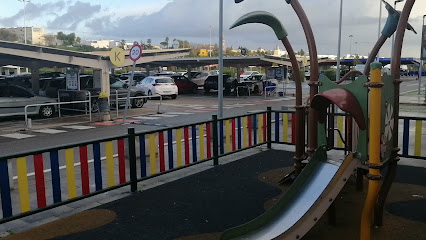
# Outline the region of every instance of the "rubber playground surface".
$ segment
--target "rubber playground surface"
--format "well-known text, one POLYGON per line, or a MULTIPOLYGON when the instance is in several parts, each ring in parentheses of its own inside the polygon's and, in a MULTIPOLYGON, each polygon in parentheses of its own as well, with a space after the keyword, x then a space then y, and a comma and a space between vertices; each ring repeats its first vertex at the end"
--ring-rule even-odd
MULTIPOLYGON (((101 206, 27 231, 9 236, 3 239, 33 239, 72 239, 127 239, 172 240, 219 239, 220 233, 227 229, 247 222, 257 217, 274 204, 289 186, 276 184, 285 174, 292 170, 292 152, 269 150, 263 152, 162 185, 101 206)), ((385 210, 383 227, 372 230, 373 239, 426 239, 426 168, 403 166, 399 166, 397 176, 387 201, 385 210)), ((329 225, 327 212, 303 239, 359 239, 359 221, 367 188, 365 183, 363 192, 356 192, 355 187, 355 180, 352 176, 335 201, 336 217, 336 225, 329 225)))

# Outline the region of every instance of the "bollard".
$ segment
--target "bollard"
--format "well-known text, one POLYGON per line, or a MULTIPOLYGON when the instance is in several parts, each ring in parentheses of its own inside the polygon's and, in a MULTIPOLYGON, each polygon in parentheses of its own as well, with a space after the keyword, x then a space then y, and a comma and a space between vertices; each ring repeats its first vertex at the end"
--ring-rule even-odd
POLYGON ((110 119, 110 111, 109 107, 108 94, 104 92, 102 92, 99 94, 98 101, 98 105, 100 117, 100 120, 107 121, 111 120, 110 119))

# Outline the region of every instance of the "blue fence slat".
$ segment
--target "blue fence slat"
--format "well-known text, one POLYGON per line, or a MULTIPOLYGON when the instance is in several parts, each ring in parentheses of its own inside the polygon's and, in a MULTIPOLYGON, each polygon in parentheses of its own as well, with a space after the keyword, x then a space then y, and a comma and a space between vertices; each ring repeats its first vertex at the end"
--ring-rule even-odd
POLYGON ((52 181, 53 199, 53 203, 57 203, 62 201, 61 194, 61 183, 60 179, 59 160, 58 151, 54 151, 50 152, 50 159, 51 171, 52 181))
POLYGON ((7 162, 5 159, 4 161, 0 161, 0 180, 1 198, 2 206, 3 218, 11 217, 12 215, 12 206, 11 201, 9 175, 7 162))
POLYGON ((238 132, 238 149, 241 149, 242 147, 242 127, 241 118, 239 118, 241 117, 237 118, 238 132))
POLYGON ((196 140, 197 134, 197 126, 195 125, 193 126, 192 127, 192 148, 193 162, 197 162, 197 138, 196 140))
POLYGON ((410 120, 408 119, 404 119, 403 136, 403 155, 408 155, 409 141, 409 136, 410 120))
POLYGON ((140 163, 141 173, 141 177, 146 177, 147 175, 147 162, 146 157, 145 140, 145 135, 141 135, 139 138, 140 148, 140 163))
POLYGON ((97 144, 93 144, 94 163, 95 181, 95 187, 96 191, 102 190, 102 177, 101 160, 100 145, 98 142, 97 144))
POLYGON ((257 128, 258 124, 257 123, 258 119, 257 115, 253 115, 253 125, 252 123, 253 135, 254 145, 258 144, 257 143, 257 128))
POLYGON ((280 126, 280 113, 276 112, 278 113, 275 113, 275 141, 278 142, 279 142, 279 138, 280 136, 279 132, 280 128, 279 130, 280 126))
POLYGON ((220 154, 224 154, 225 151, 223 150, 225 149, 224 144, 224 130, 223 121, 219 121, 219 132, 220 140, 219 138, 220 142, 220 154))
POLYGON ((169 165, 169 169, 173 169, 174 167, 173 149, 173 138, 172 131, 170 128, 168 131, 168 153, 169 165))

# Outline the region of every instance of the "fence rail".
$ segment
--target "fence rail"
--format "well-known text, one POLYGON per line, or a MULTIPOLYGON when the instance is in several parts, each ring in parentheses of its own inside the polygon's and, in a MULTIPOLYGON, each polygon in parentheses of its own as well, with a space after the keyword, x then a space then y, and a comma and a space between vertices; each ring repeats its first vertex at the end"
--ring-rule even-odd
MULTIPOLYGON (((2 223, 26 216, 121 187, 130 185, 132 192, 136 191, 138 182, 208 161, 213 161, 214 165, 218 165, 220 157, 265 144, 270 148, 272 143, 285 144, 295 144, 297 119, 294 111, 272 111, 269 107, 268 110, 220 119, 213 115, 212 120, 137 133, 132 128, 125 134, 109 138, 81 142, 31 151, 0 156, 0 192, 2 223)), ((402 156, 411 158, 426 159, 421 152, 423 122, 426 118, 412 117, 401 117, 402 129, 402 156), (409 135, 414 131, 414 136, 409 135), (414 144, 409 143, 414 140, 414 144)), ((329 147, 346 150, 348 129, 346 114, 334 113, 328 117, 334 125, 330 127, 329 137, 333 137, 329 147), (336 128, 341 132, 345 139, 333 134, 336 128)))

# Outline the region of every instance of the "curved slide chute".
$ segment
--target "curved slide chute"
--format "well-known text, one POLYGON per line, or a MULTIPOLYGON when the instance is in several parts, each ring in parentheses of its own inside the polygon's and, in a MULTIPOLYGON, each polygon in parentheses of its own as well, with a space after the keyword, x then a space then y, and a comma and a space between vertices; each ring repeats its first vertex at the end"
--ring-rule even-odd
POLYGON ((274 239, 300 239, 310 230, 325 212, 334 200, 345 184, 350 175, 356 170, 358 162, 351 153, 345 157, 332 156, 327 156, 327 152, 323 148, 319 148, 296 180, 290 187, 283 197, 270 209, 257 218, 250 222, 240 226, 226 230, 221 236, 220 240, 237 239, 267 240, 274 239))

